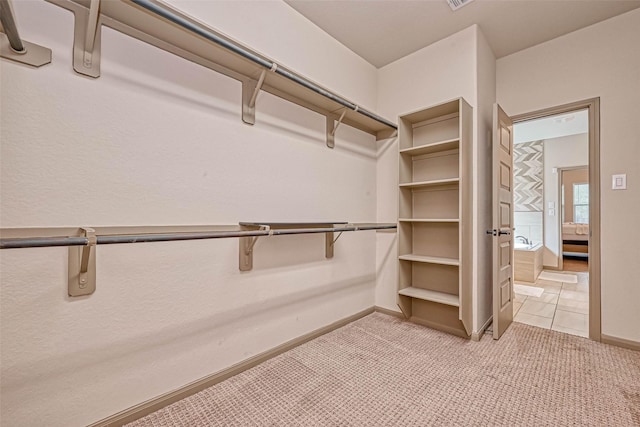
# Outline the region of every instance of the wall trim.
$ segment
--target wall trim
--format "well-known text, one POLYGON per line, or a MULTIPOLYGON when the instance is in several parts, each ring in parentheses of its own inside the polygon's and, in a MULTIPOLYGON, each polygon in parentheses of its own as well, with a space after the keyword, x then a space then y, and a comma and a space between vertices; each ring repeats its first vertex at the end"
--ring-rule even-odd
POLYGON ((377 306, 374 307, 375 312, 378 312, 387 315, 399 318, 405 320, 406 320, 406 318, 402 312, 389 309, 377 306))
POLYGON ((482 337, 485 333, 486 330, 492 322, 493 320, 493 316, 490 316, 477 332, 473 332, 471 336, 471 340, 474 341, 479 342, 482 337))
POLYGON ((463 338, 470 339, 463 330, 458 329, 447 325, 423 319, 413 316, 407 320, 411 321, 410 322, 433 329, 463 338))
POLYGON ((96 422, 87 427, 113 427, 120 426, 134 421, 160 409, 221 382, 298 346, 344 326, 377 311, 375 307, 371 307, 347 317, 288 341, 273 348, 242 361, 214 374, 202 378, 172 391, 151 399, 96 422))
POLYGON ((640 342, 625 339, 611 336, 605 334, 601 334, 601 342, 607 344, 637 351, 640 351, 640 342))

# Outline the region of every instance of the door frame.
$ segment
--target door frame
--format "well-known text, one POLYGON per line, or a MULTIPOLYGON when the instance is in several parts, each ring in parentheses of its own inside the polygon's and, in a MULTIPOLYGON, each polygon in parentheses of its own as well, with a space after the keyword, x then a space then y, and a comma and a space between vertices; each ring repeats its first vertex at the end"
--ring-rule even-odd
POLYGON ((586 109, 588 110, 589 134, 589 197, 590 203, 589 207, 590 225, 589 250, 589 339, 601 342, 601 274, 600 193, 601 186, 600 175, 600 98, 598 97, 521 114, 511 117, 514 123, 586 109))

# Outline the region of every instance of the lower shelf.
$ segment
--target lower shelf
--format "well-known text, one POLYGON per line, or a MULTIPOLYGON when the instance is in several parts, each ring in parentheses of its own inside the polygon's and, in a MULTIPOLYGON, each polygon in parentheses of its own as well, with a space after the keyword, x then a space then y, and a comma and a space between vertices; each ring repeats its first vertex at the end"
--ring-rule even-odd
POLYGON ((420 288, 412 287, 409 287, 402 289, 398 292, 401 295, 419 299, 448 305, 458 307, 460 306, 460 301, 458 296, 442 292, 428 290, 420 288))
POLYGON ((452 258, 439 257, 429 256, 416 255, 412 254, 403 255, 399 256, 400 260, 417 262, 438 264, 447 265, 459 266, 460 264, 459 260, 452 258))

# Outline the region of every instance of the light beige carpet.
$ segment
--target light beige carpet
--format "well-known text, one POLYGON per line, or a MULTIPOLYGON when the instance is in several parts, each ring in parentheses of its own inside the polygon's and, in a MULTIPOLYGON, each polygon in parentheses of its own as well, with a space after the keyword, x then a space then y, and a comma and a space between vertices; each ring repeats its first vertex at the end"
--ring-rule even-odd
POLYGON ((134 426, 424 426, 431 425, 470 426, 640 426, 640 353, 593 342, 583 338, 521 324, 514 323, 498 342, 485 335, 479 343, 468 341, 378 313, 374 313, 347 326, 309 342, 245 372, 130 424, 134 426))

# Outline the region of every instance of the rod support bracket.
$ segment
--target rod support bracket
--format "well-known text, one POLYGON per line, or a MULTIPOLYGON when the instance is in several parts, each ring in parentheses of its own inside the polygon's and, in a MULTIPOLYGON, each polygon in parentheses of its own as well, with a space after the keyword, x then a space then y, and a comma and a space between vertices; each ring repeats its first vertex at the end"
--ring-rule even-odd
MULTIPOLYGON (((335 134, 338 128, 342 122, 347 112, 347 108, 344 108, 340 116, 337 121, 332 117, 326 115, 326 143, 327 147, 331 148, 335 148, 335 134)), ((357 105, 355 111, 357 111, 358 109, 357 105)))
POLYGON ((0 3, 0 20, 2 24, 3 31, 0 35, 0 57, 35 67, 40 67, 51 62, 52 58, 52 53, 50 49, 21 39, 18 33, 12 2, 8 0, 2 0, 0 3), (15 49, 12 46, 8 34, 12 34, 12 39, 15 49), (22 44, 22 50, 16 50, 21 48, 15 44, 22 44))
MULTIPOLYGON (((252 236, 248 237, 239 237, 239 271, 250 271, 253 266, 253 250, 256 243, 260 236, 252 236)), ((257 229, 261 230, 270 231, 270 226, 266 225, 260 225, 257 229)), ((256 227, 247 227, 249 226, 241 226, 241 230, 247 230, 256 229, 256 227)))
POLYGON ((0 57, 35 67, 39 67, 51 63, 52 59, 52 53, 51 49, 23 40, 22 41, 25 49, 21 52, 18 52, 12 49, 8 40, 5 34, 0 33, 0 57))
POLYGON ((69 296, 74 297, 89 295, 94 293, 96 289, 96 252, 97 238, 94 229, 86 227, 81 229, 83 236, 87 238, 87 244, 84 246, 75 246, 69 247, 68 266, 68 292, 69 296))
POLYGON ((80 74, 95 78, 100 77, 101 39, 100 0, 91 0, 89 8, 74 4, 72 9, 75 18, 74 29, 73 63, 73 67, 76 72, 80 74))
POLYGON ((246 124, 251 125, 255 125, 255 105, 250 106, 252 97, 254 92, 258 89, 256 80, 248 79, 242 81, 242 121, 246 124))
POLYGON ((333 247, 334 246, 336 242, 340 237, 343 233, 344 232, 339 232, 338 236, 334 238, 330 244, 333 247))
POLYGON ((257 81, 249 78, 242 81, 242 119, 244 123, 251 125, 255 124, 255 106, 258 95, 263 85, 268 71, 275 72, 279 66, 274 62, 269 70, 265 68, 262 70, 258 80, 257 81))

